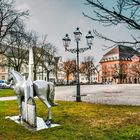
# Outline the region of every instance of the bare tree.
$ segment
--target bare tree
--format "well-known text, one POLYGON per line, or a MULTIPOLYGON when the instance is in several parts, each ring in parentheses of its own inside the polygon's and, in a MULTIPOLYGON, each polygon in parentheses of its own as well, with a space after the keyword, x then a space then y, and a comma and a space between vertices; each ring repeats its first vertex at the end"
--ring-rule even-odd
POLYGON ((128 73, 127 73, 126 69, 127 69, 125 64, 123 62, 119 62, 117 65, 116 63, 112 69, 112 75, 114 79, 118 79, 119 83, 121 83, 122 84, 124 79, 126 78, 128 73))
POLYGON ((24 24, 23 21, 23 17, 30 15, 28 11, 19 11, 15 9, 15 5, 14 0, 0 0, 0 54, 3 54, 4 58, 6 58, 5 61, 5 65, 9 67, 13 67, 18 71, 20 71, 20 69, 26 55, 26 50, 25 48, 23 52, 23 45, 25 46, 27 35, 25 32, 24 24))
POLYGON ((56 51, 57 51, 55 46, 50 43, 46 43, 46 45, 45 43, 43 48, 45 52, 45 56, 43 57, 45 57, 45 61, 43 61, 43 68, 44 66, 46 73, 47 71, 47 81, 50 81, 50 72, 55 73, 55 59, 56 51))
MULTIPOLYGON (((127 28, 135 31, 139 31, 140 29, 140 1, 138 0, 117 0, 115 6, 110 8, 110 6, 105 5, 105 1, 104 3, 99 0, 86 0, 86 4, 90 6, 94 9, 93 14, 92 16, 87 14, 83 13, 85 17, 87 17, 95 21, 97 21, 101 23, 106 26, 122 24, 124 24, 128 27, 127 28)), ((127 41, 120 40, 122 41, 117 41, 113 39, 107 37, 107 36, 100 33, 95 30, 93 31, 96 36, 102 39, 110 41, 114 43, 115 45, 119 43, 127 44, 132 45, 139 45, 140 43, 139 37, 132 35, 131 36, 133 40, 131 41, 125 40, 127 41)))
POLYGON ((43 73, 46 72, 47 72, 47 79, 49 82, 49 75, 51 71, 54 71, 54 59, 56 51, 55 45, 54 47, 51 43, 47 43, 46 38, 47 40, 47 36, 45 35, 41 41, 38 34, 39 33, 37 33, 33 31, 30 33, 29 40, 29 46, 32 46, 33 48, 33 52, 34 56, 33 54, 34 64, 34 80, 38 79, 37 78, 37 74, 42 74, 42 79, 43 77, 43 73), (43 69, 39 69, 40 66, 43 69))
POLYGON ((67 84, 69 84, 70 73, 71 75, 72 73, 74 77, 76 73, 76 61, 74 60, 69 60, 65 62, 64 63, 64 71, 66 74, 67 84))
POLYGON ((43 75, 43 66, 45 60, 45 56, 46 54, 44 48, 45 43, 46 39, 46 36, 44 36, 42 41, 39 40, 39 36, 37 32, 33 31, 32 31, 30 35, 30 40, 29 44, 31 48, 32 46, 33 50, 33 52, 34 56, 33 54, 34 66, 34 80, 38 79, 37 78, 37 74, 38 74, 42 73, 43 75), (40 67, 41 65, 42 69, 39 69, 39 65, 40 67))
POLYGON ((55 72, 56 84, 58 81, 58 72, 60 69, 58 65, 60 59, 61 59, 60 55, 59 57, 54 57, 54 61, 55 59, 54 64, 54 72, 55 72))
POLYGON ((42 71, 38 71, 40 70, 38 69, 40 65, 43 66, 41 64, 43 60, 44 53, 43 48, 43 43, 45 42, 41 42, 40 44, 38 37, 39 38, 37 33, 33 31, 32 32, 30 38, 30 45, 33 49, 33 53, 34 67, 33 72, 34 70, 34 80, 38 79, 37 78, 37 74, 38 74, 42 71))
POLYGON ((56 50, 55 46, 49 43, 46 43, 46 35, 43 40, 44 41, 39 41, 37 33, 32 32, 28 34, 25 30, 23 18, 24 17, 28 16, 29 14, 28 10, 26 11, 19 11, 15 9, 15 5, 14 0, 0 0, 0 54, 3 54, 7 59, 8 66, 13 67, 19 72, 23 63, 28 63, 28 47, 31 46, 33 47, 34 59, 34 79, 36 79, 38 71, 38 68, 41 64, 42 68, 42 72, 43 74, 43 70, 47 70, 48 76, 49 78, 49 74, 52 69, 50 71, 50 66, 53 65, 53 60, 56 50))
POLYGON ((139 61, 134 63, 133 63, 130 69, 130 74, 135 77, 140 77, 140 62, 139 61))
POLYGON ((91 77, 93 73, 94 75, 96 68, 95 70, 94 59, 92 56, 86 56, 88 57, 84 57, 84 61, 81 63, 80 72, 85 74, 86 78, 88 79, 88 83, 91 83, 91 77))
MULTIPOLYGON (((15 10, 14 3, 14 1, 12 0, 0 0, 0 49, 1 49, 1 45, 5 44, 8 45, 10 44, 7 44, 7 39, 9 38, 9 34, 10 36, 12 31, 13 32, 17 26, 22 20, 23 22, 23 19, 22 18, 29 15, 29 12, 27 11, 19 11, 15 10)), ((1 53, 5 53, 2 50, 1 51, 1 53)))
POLYGON ((4 49, 6 48, 4 47, 8 47, 7 48, 3 54, 7 59, 7 63, 8 67, 13 67, 16 71, 20 71, 23 64, 27 63, 28 49, 29 38, 28 34, 25 30, 25 28, 23 24, 19 24, 18 27, 16 27, 14 31, 12 31, 7 40, 8 43, 12 45, 9 46, 1 46, 2 51, 4 49))

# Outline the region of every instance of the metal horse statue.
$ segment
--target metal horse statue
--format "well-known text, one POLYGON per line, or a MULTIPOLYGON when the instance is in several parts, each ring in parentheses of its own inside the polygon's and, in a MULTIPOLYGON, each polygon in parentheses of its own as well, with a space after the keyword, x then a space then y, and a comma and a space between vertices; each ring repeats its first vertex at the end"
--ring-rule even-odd
MULTIPOLYGON (((51 107, 55 105, 54 101, 54 97, 55 91, 53 83, 41 80, 35 80, 37 81, 33 81, 33 97, 37 96, 47 107, 48 109, 48 117, 47 117, 48 119, 46 123, 49 124, 51 124, 51 118, 52 120, 51 111, 51 107)), ((24 93, 30 92, 27 90, 29 90, 28 85, 29 87, 29 82, 28 80, 24 80, 24 79, 20 73, 14 70, 13 69, 10 73, 10 78, 12 75, 12 77, 14 81, 15 85, 14 89, 18 99, 19 107, 19 118, 21 121, 22 109, 22 102, 25 98, 25 95, 28 95, 24 93)))

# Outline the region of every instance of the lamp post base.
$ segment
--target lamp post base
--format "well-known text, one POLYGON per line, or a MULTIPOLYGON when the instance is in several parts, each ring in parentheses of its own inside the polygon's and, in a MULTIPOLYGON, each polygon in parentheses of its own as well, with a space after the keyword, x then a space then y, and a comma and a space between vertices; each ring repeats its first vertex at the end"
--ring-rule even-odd
POLYGON ((80 84, 77 84, 77 93, 76 100, 77 102, 81 102, 80 89, 80 84))
POLYGON ((76 100, 77 102, 81 102, 81 96, 76 96, 76 100))

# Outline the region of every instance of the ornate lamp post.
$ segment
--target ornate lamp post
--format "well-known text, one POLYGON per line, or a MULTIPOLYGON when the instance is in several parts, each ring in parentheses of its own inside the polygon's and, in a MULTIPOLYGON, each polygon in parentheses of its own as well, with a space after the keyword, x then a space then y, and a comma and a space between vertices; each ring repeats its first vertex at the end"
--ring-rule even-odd
POLYGON ((77 63, 76 67, 77 73, 77 78, 76 82, 77 86, 77 92, 76 101, 80 102, 81 101, 80 88, 79 72, 79 53, 82 53, 89 49, 91 49, 92 44, 93 40, 94 37, 92 35, 90 31, 89 31, 87 36, 86 37, 88 47, 84 48, 79 48, 79 41, 81 40, 81 36, 82 34, 79 29, 78 27, 74 33, 75 39, 77 46, 76 48, 71 49, 67 48, 70 46, 70 42, 71 40, 68 35, 67 33, 66 36, 61 40, 63 40, 63 44, 65 48, 65 52, 66 51, 73 53, 76 53, 77 55, 77 63))

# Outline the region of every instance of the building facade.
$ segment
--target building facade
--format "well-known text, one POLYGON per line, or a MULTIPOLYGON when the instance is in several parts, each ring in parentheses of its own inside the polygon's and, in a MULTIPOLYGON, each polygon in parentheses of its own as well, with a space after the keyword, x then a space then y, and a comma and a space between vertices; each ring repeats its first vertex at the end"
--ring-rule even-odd
POLYGON ((140 74, 139 76, 138 72, 134 72, 134 67, 137 68, 140 66, 140 53, 131 47, 120 45, 118 45, 104 55, 103 56, 100 62, 100 63, 102 67, 102 83, 122 83, 140 83, 140 74))
MULTIPOLYGON (((63 73, 59 68, 64 66, 63 65, 62 57, 59 57, 59 59, 57 59, 57 60, 56 66, 55 68, 54 66, 53 69, 55 69, 55 71, 52 70, 50 73, 49 77, 50 81, 54 82, 63 81, 64 81, 65 77, 64 71, 63 73), (56 72, 56 68, 57 66, 58 67, 57 71, 57 75, 56 72)), ((9 77, 9 74, 10 70, 14 69, 12 67, 8 67, 6 59, 6 57, 4 57, 1 53, 0 58, 0 80, 3 80, 8 81, 9 77)), ((37 80, 43 80, 47 81, 47 72, 43 70, 43 69, 42 65, 38 65, 37 67, 37 71, 36 74, 37 72, 36 78, 37 76, 37 80)), ((24 78, 25 79, 29 78, 28 77, 28 65, 25 63, 23 63, 21 67, 21 70, 20 71, 22 75, 24 78)))

